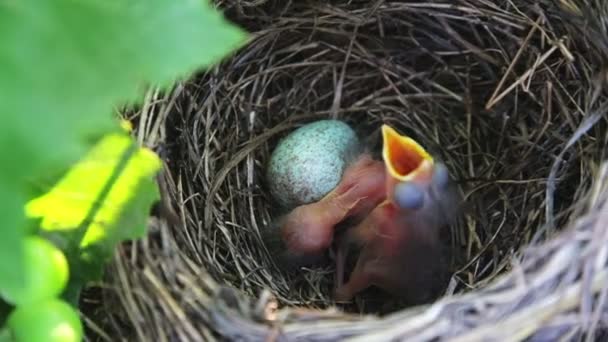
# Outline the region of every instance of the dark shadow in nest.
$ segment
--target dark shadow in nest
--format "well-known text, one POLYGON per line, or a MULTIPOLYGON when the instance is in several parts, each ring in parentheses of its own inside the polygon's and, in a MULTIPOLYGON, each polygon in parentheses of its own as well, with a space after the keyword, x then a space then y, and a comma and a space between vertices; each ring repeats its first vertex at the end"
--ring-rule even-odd
MULTIPOLYGON (((558 26, 549 31, 550 20, 520 0, 502 6, 480 1, 454 6, 444 2, 430 3, 337 1, 330 4, 306 2, 265 3, 276 15, 255 15, 264 7, 241 8, 229 7, 229 16, 255 34, 253 41, 216 69, 200 76, 180 90, 168 123, 169 166, 183 193, 186 229, 178 239, 183 253, 209 271, 216 280, 233 286, 254 297, 264 288, 270 288, 282 304, 321 307, 332 305, 332 266, 302 270, 293 276, 277 270, 260 236, 276 217, 264 177, 269 156, 278 140, 303 123, 329 117, 344 120, 372 142, 379 143, 378 128, 385 122, 416 139, 445 162, 465 195, 468 211, 452 230, 448 240, 459 252, 451 273, 450 293, 478 288, 508 268, 511 259, 547 221, 554 222, 549 231, 567 220, 582 184, 592 170, 588 162, 598 158, 597 140, 582 139, 565 158, 555 180, 559 186, 549 199, 545 190, 556 156, 560 154, 590 108, 579 108, 578 103, 588 103, 588 93, 580 91, 581 77, 592 83, 585 60, 571 59, 568 53, 576 42, 562 39, 565 33, 558 26), (555 206, 553 211, 546 211, 547 199, 555 206)), ((399 309, 400 305, 372 288, 348 310, 378 312, 377 301, 397 304, 383 311, 399 309)), ((601 137, 602 128, 595 127, 589 134, 601 137)))

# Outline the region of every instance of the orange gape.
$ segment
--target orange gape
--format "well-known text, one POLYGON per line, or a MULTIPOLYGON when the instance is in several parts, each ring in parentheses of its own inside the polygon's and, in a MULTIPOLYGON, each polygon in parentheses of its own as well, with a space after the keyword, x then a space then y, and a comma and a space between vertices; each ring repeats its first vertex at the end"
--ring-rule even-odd
POLYGON ((383 134, 383 158, 387 173, 384 188, 386 198, 376 207, 357 225, 348 229, 338 244, 336 255, 336 283, 335 297, 337 301, 346 301, 370 286, 374 285, 396 296, 402 297, 413 303, 426 301, 433 293, 444 270, 443 253, 439 235, 441 227, 448 223, 454 211, 454 195, 450 191, 448 172, 442 164, 435 164, 430 155, 412 139, 400 135, 385 124, 382 128, 383 134), (343 284, 345 256, 352 244, 360 246, 360 252, 355 266, 347 282, 343 284))

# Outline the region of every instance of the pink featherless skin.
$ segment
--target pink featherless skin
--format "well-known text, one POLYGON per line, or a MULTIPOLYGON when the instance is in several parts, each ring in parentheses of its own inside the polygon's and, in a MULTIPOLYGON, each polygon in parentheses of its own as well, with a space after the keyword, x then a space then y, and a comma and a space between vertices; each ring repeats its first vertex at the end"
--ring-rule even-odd
POLYGON ((386 181, 384 164, 380 161, 374 160, 369 154, 363 153, 345 170, 339 185, 319 201, 297 207, 279 220, 280 237, 279 241, 275 241, 275 248, 282 266, 291 269, 312 264, 321 258, 332 244, 337 225, 346 220, 360 221, 364 217, 385 198, 384 186, 386 181))
POLYGON ((442 287, 441 280, 446 271, 445 251, 440 240, 441 229, 450 224, 457 214, 458 200, 444 165, 435 163, 430 155, 412 140, 397 134, 393 129, 384 125, 384 159, 387 171, 385 186, 385 199, 376 207, 359 223, 348 229, 338 243, 336 255, 336 278, 335 301, 348 301, 360 292, 371 286, 375 286, 412 304, 427 302, 442 287), (343 282, 346 256, 351 246, 358 246, 360 250, 355 266, 347 282, 343 282))

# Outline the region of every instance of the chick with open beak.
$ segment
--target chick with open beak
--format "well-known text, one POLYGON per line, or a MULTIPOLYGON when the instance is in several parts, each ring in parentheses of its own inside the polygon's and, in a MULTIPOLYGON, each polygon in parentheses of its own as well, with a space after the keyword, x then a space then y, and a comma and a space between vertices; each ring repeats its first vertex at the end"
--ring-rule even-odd
POLYGON ((385 193, 384 199, 358 224, 348 229, 339 241, 336 256, 336 279, 335 300, 340 301, 348 301, 360 292, 373 285, 382 289, 391 294, 405 299, 412 304, 425 302, 433 296, 441 285, 438 281, 446 271, 445 255, 440 238, 441 229, 450 223, 455 217, 457 210, 456 194, 451 184, 448 172, 445 165, 436 162, 426 150, 411 138, 401 135, 388 125, 382 125, 383 143, 383 159, 386 172, 384 189, 385 193), (358 246, 360 250, 355 266, 347 282, 343 282, 346 255, 352 245, 358 246))

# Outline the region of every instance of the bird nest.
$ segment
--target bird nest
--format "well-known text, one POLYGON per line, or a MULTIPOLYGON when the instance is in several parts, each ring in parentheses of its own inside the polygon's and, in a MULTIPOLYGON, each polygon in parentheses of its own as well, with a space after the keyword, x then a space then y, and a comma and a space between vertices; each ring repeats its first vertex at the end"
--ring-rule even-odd
POLYGON ((91 335, 103 340, 213 340, 390 340, 549 340, 599 337, 607 323, 608 239, 608 180, 606 117, 608 98, 605 90, 608 6, 599 0, 526 1, 518 0, 496 2, 481 0, 412 2, 408 1, 258 1, 228 0, 217 3, 229 18, 252 33, 251 41, 220 65, 164 92, 150 91, 143 106, 125 115, 135 123, 138 141, 157 150, 167 164, 158 178, 163 198, 155 210, 147 238, 120 246, 103 284, 87 291, 88 304, 96 308, 85 318, 91 335), (462 217, 450 230, 450 243, 459 253, 450 266, 450 279, 442 297, 422 306, 404 307, 372 290, 346 306, 333 301, 333 266, 303 268, 294 275, 279 270, 261 238, 277 218, 264 175, 271 152, 281 138, 304 123, 327 118, 343 119, 370 142, 379 142, 378 130, 384 122, 410 135, 445 162, 466 201, 462 217), (394 306, 380 310, 371 303, 379 298, 394 306))

